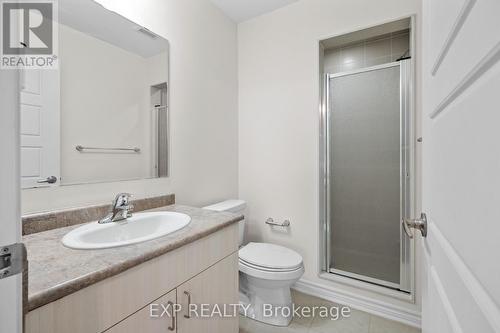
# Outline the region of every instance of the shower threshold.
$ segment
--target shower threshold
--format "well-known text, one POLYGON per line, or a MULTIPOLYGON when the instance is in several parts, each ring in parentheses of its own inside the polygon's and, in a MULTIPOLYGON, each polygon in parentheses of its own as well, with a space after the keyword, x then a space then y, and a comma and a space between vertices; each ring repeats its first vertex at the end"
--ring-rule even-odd
POLYGON ((399 284, 383 280, 362 275, 333 268, 330 268, 328 273, 338 275, 349 278, 364 282, 370 283, 376 285, 388 288, 399 291, 402 291, 399 284))

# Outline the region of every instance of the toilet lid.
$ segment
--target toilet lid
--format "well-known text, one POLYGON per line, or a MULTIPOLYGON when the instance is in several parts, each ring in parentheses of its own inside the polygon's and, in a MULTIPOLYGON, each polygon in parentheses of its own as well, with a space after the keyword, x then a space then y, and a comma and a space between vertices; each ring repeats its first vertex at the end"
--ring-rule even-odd
POLYGON ((302 264, 302 258, 299 254, 292 250, 282 246, 266 243, 255 243, 251 242, 239 250, 239 259, 254 265, 267 268, 286 269, 291 269, 300 267, 302 264))

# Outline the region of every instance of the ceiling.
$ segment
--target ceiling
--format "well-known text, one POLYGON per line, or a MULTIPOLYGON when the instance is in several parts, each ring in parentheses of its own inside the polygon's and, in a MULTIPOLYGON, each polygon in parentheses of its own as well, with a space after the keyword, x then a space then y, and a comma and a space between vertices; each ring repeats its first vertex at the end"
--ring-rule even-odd
POLYGON ((59 22, 83 33, 111 44, 118 47, 146 58, 165 52, 168 48, 168 41, 161 37, 154 34, 150 35, 147 30, 142 30, 142 27, 125 18, 114 12, 108 10, 96 2, 91 0, 66 0, 58 2, 59 10, 59 22))
POLYGON ((210 0, 229 17, 236 22, 241 22, 275 10, 295 2, 299 0, 210 0))

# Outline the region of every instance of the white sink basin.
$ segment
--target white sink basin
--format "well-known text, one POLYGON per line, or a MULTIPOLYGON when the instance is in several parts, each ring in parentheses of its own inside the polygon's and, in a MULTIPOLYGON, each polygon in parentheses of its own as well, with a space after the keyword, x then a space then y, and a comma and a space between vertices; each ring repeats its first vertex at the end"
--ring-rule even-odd
POLYGON ((68 233, 63 237, 62 242, 66 247, 77 249, 98 249, 109 248, 139 243, 167 235, 181 229, 190 223, 191 219, 188 215, 175 212, 149 212, 145 213, 135 213, 132 217, 122 221, 103 224, 96 222, 89 223, 73 230, 68 233))

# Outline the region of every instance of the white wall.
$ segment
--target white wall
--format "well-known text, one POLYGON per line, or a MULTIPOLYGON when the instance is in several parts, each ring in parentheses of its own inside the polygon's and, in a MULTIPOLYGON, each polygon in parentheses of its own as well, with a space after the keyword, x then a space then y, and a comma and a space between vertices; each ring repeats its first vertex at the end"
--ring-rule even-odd
POLYGON ((207 0, 180 1, 176 0, 100 0, 102 4, 169 40, 170 52, 170 174, 170 178, 58 187, 23 191, 23 213, 41 211, 110 201, 118 191, 128 191, 140 197, 169 193, 177 194, 177 202, 198 206, 237 195, 238 153, 237 116, 237 34, 236 25, 207 0))
POLYGON ((318 278, 319 266, 319 205, 318 201, 319 115, 319 40, 346 33, 418 13, 420 7, 418 0, 349 0, 303 0, 286 7, 242 23, 238 26, 239 122, 239 196, 248 202, 248 239, 272 242, 290 247, 303 255, 306 270, 303 279, 329 289, 338 289, 406 310, 410 313, 418 313, 418 305, 318 278), (263 223, 269 216, 276 220, 291 219, 291 226, 288 233, 275 231, 263 223))

